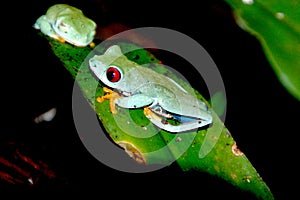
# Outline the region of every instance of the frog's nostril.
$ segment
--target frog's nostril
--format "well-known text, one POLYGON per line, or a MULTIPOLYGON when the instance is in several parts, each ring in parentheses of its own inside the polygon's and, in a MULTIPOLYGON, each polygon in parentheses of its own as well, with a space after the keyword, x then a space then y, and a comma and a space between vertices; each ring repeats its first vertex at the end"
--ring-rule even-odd
POLYGON ((96 63, 92 62, 91 65, 92 68, 96 69, 97 67, 96 63))

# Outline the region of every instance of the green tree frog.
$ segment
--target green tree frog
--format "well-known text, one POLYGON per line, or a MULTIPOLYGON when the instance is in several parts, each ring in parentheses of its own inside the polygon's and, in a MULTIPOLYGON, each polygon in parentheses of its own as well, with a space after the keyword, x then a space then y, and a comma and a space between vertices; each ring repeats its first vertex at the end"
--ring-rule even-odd
POLYGON ((130 109, 139 108, 143 108, 145 116, 156 126, 169 132, 181 132, 199 128, 212 123, 212 115, 205 103, 201 101, 192 94, 189 93, 182 87, 172 79, 168 77, 158 73, 151 69, 140 65, 130 60, 122 53, 121 48, 117 45, 112 45, 101 55, 94 55, 89 61, 89 66, 93 74, 103 83, 109 87, 104 87, 104 90, 107 94, 101 97, 98 97, 98 101, 101 102, 106 99, 111 99, 111 110, 113 113, 117 113, 114 105, 121 107, 130 109), (175 121, 178 123, 169 123, 170 119, 175 121))
POLYGON ((39 17, 33 26, 35 28, 41 30, 41 32, 49 36, 62 42, 66 41, 76 46, 83 47, 89 45, 93 46, 94 44, 92 42, 94 38, 96 31, 96 23, 92 20, 88 18, 83 14, 81 10, 66 4, 57 4, 52 6, 47 10, 46 14, 39 17))

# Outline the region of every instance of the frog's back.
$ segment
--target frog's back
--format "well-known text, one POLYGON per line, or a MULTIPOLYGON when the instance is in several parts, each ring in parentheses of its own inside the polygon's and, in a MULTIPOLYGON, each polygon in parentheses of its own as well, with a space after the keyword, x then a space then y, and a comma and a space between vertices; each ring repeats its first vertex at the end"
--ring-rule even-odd
POLYGON ((144 69, 139 70, 142 74, 147 74, 146 78, 148 83, 143 86, 144 90, 143 92, 147 93, 147 95, 151 96, 157 99, 159 103, 162 107, 170 112, 178 113, 178 110, 181 110, 181 113, 184 113, 189 116, 197 117, 203 111, 207 111, 207 106, 202 102, 198 99, 194 93, 192 94, 188 92, 180 85, 172 79, 164 75, 158 73, 148 68, 143 67, 144 69))
POLYGON ((74 7, 70 6, 66 4, 56 4, 52 6, 47 10, 47 11, 46 15, 49 20, 54 21, 57 17, 58 16, 65 11, 72 12, 72 11, 81 12, 80 10, 74 7))
POLYGON ((139 66, 142 68, 138 71, 141 71, 142 75, 143 73, 145 77, 149 83, 155 84, 156 87, 160 88, 162 87, 167 89, 170 90, 170 91, 178 94, 183 93, 188 94, 188 92, 179 84, 169 77, 165 75, 159 73, 151 69, 145 67, 139 66))

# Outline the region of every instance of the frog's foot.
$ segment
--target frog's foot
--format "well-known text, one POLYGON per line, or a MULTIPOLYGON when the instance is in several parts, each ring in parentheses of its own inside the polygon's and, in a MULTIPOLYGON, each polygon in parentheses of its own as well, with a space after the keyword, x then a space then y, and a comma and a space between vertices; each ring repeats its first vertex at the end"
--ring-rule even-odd
POLYGON ((148 107, 145 107, 144 110, 144 114, 152 123, 153 121, 162 123, 162 122, 165 120, 150 109, 152 108, 148 107))
POLYGON ((103 91, 107 94, 103 95, 105 96, 97 97, 96 101, 100 103, 101 103, 105 100, 110 100, 110 110, 113 114, 117 114, 117 111, 115 105, 115 99, 122 97, 117 93, 110 89, 106 87, 103 87, 103 91))
POLYGON ((54 34, 53 37, 54 38, 59 41, 59 42, 64 43, 67 41, 65 40, 61 37, 56 34, 54 34))
POLYGON ((145 107, 144 109, 144 113, 147 118, 155 125, 160 128, 169 132, 174 132, 172 133, 187 131, 195 130, 202 126, 209 124, 209 123, 206 122, 199 119, 191 120, 187 122, 181 122, 178 124, 174 125, 168 122, 165 117, 162 117, 160 116, 156 113, 152 111, 150 107, 145 107))
POLYGON ((96 47, 95 46, 95 43, 93 42, 92 42, 88 45, 92 48, 96 47))

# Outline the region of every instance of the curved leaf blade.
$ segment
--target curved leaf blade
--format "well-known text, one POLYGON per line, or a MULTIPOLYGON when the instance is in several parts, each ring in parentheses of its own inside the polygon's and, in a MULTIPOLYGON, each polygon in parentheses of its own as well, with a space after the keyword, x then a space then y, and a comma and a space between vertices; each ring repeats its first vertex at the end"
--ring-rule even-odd
MULTIPOLYGON (((66 43, 62 44, 46 36, 49 41, 53 51, 73 77, 81 89, 83 95, 95 111, 106 131, 113 141, 123 147, 125 151, 139 163, 144 164, 171 164, 174 160, 184 172, 194 170, 203 172, 220 177, 240 189, 255 195, 259 199, 274 199, 273 195, 271 191, 252 165, 243 152, 238 149, 235 141, 220 119, 217 113, 213 112, 214 123, 210 128, 197 131, 198 132, 187 132, 180 134, 174 134, 161 130, 157 133, 154 127, 144 115, 142 110, 131 110, 119 108, 118 115, 115 116, 110 112, 108 100, 102 103, 96 103, 95 98, 103 95, 102 87, 89 71, 88 66, 84 61, 88 57, 91 50, 89 47, 79 48, 66 43), (144 134, 153 135, 155 132, 155 136, 142 138, 133 136, 137 134, 144 134), (134 123, 127 122, 133 119, 137 126, 130 126, 134 123), (95 84, 98 85, 96 92, 90 88, 94 88, 95 84), (81 77, 77 77, 79 71, 81 77), (159 151, 161 149, 165 149, 163 152, 159 151), (147 130, 142 128, 147 126, 147 130)), ((140 49, 126 54, 128 58, 142 65, 148 62, 148 66, 160 73, 167 73, 171 77, 173 73, 160 65, 160 61, 145 49, 140 49), (140 59, 136 60, 137 56, 140 59)), ((133 43, 118 43, 123 51, 127 48, 132 49, 133 43)), ((173 79, 183 86, 185 83, 181 81, 174 75, 173 79)), ((198 98, 205 102, 208 102, 196 91, 195 91, 198 98)), ((104 50, 99 49, 100 55, 104 50)))
POLYGON ((273 69, 279 80, 289 93, 293 95, 296 99, 300 100, 300 23, 300 14, 299 10, 300 2, 299 0, 288 1, 260 0, 225 0, 232 8, 236 18, 236 21, 241 28, 250 33, 256 36, 261 43, 265 53, 273 69))

